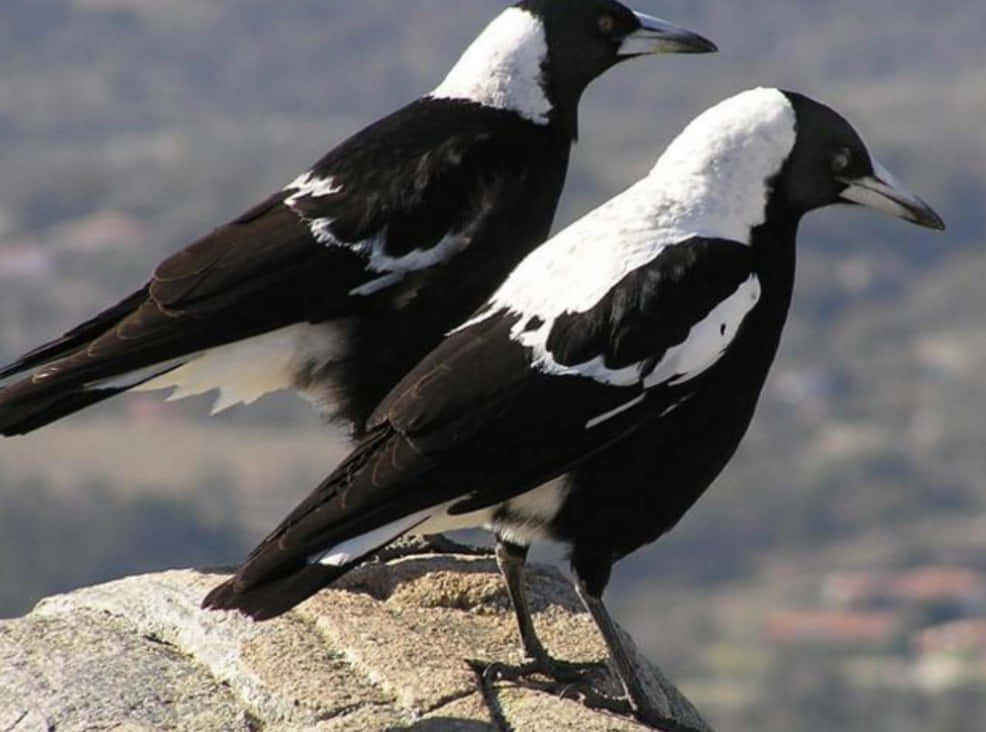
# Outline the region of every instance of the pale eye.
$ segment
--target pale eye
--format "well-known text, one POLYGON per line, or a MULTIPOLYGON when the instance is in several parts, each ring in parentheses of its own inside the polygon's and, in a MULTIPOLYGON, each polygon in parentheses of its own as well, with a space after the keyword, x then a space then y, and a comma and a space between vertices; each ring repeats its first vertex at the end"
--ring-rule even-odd
POLYGON ((852 162, 852 152, 847 148, 841 148, 834 156, 831 163, 833 172, 838 173, 843 173, 849 168, 852 162))
POLYGON ((610 34, 615 30, 616 24, 615 18, 611 15, 607 14, 601 14, 597 21, 598 27, 601 32, 606 35, 610 34))

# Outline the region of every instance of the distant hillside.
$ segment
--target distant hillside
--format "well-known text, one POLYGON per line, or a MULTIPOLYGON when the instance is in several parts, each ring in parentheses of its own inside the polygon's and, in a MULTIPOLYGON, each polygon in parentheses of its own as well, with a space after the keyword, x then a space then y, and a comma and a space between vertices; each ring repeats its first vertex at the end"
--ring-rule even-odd
MULTIPOLYGON (((0 240, 6 249, 38 246, 54 259, 25 281, 11 265, 0 271, 0 313, 21 323, 31 317, 31 338, 19 326, 3 327, 0 355, 29 345, 38 331, 51 333, 74 319, 66 310, 98 308, 144 276, 157 259, 238 212, 291 177, 346 134, 433 86, 473 35, 503 4, 486 0, 449 5, 443 0, 376 1, 340 4, 312 0, 275 5, 257 0, 157 3, 146 0, 10 0, 1 14, 3 93, 0 97, 0 240), (72 223, 101 210, 139 218, 144 236, 115 245, 121 254, 107 269, 105 255, 73 254, 72 223), (62 282, 63 306, 36 295, 38 280, 62 282)), ((982 127, 966 121, 986 117, 986 86, 978 81, 986 61, 979 33, 986 24, 986 6, 956 0, 932 6, 917 2, 763 2, 755 4, 646 2, 639 6, 700 29, 721 44, 719 57, 639 59, 596 83, 586 96, 581 140, 558 224, 562 225, 642 175, 670 137, 694 114, 726 94, 754 84, 777 84, 813 93, 852 115, 895 171, 940 206, 951 226, 949 236, 929 244, 926 235, 869 218, 827 214, 805 237, 805 249, 825 253, 853 251, 879 270, 901 270, 898 280, 955 248, 975 248, 985 223, 981 201, 986 193, 986 144, 982 127)), ((801 297, 813 307, 831 291, 808 273, 801 297)))

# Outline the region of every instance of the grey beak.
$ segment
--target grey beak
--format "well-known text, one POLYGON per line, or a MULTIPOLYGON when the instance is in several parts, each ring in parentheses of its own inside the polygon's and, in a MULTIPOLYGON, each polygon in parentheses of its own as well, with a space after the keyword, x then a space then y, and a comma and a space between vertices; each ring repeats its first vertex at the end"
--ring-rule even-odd
POLYGON ((627 57, 650 54, 691 53, 709 53, 718 51, 717 46, 707 39, 691 31, 674 25, 661 19, 635 11, 635 16, 641 24, 640 28, 627 36, 623 41, 618 51, 619 57, 627 57))
POLYGON ((839 179, 848 186, 841 194, 841 199, 873 209, 927 228, 942 230, 946 228, 944 221, 926 202, 900 185, 894 176, 875 160, 873 160, 874 175, 853 179, 839 179))

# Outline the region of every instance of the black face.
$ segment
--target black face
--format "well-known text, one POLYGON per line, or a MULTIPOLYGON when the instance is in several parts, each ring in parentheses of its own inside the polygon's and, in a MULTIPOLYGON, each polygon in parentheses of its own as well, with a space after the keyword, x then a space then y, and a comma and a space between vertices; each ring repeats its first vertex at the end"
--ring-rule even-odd
POLYGON ((620 60, 618 52, 622 41, 631 34, 640 29, 641 25, 634 13, 629 8, 614 0, 526 0, 516 5, 541 19, 545 26, 550 50, 556 54, 560 66, 572 66, 579 67, 587 83, 620 60))
POLYGON ((583 92, 591 81, 625 58, 619 55, 620 46, 628 36, 641 28, 641 24, 631 10, 614 0, 526 0, 516 5, 541 19, 544 25, 549 52, 547 74, 548 94, 564 116, 574 125, 576 109, 583 92))
POLYGON ((782 176, 782 182, 787 202, 795 209, 802 213, 824 206, 840 202, 840 196, 848 187, 844 181, 863 178, 874 174, 872 159, 866 147, 853 127, 840 115, 826 106, 794 92, 784 92, 794 107, 797 119, 797 142, 782 176))

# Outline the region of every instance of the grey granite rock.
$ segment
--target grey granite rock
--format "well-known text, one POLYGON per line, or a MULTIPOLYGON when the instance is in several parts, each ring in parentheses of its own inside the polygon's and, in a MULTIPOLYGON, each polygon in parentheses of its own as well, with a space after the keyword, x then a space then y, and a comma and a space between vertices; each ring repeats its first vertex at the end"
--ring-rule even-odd
MULTIPOLYGON (((477 732, 496 729, 489 705, 466 659, 521 661, 513 617, 493 561, 480 557, 426 556, 361 567, 282 618, 257 624, 236 614, 200 611, 200 598, 224 576, 196 571, 177 571, 130 578, 43 600, 28 617, 0 622, 0 732, 91 729, 136 732, 144 730, 400 730, 477 732)), ((605 657, 602 644, 565 578, 552 569, 534 567, 528 577, 538 629, 548 648, 559 658, 590 661, 605 657)), ((640 730, 644 727, 630 718, 585 708, 581 703, 501 682, 494 687, 494 705, 514 730, 640 730)), ((708 732, 708 727, 659 671, 640 658, 643 675, 684 729, 708 732)))

